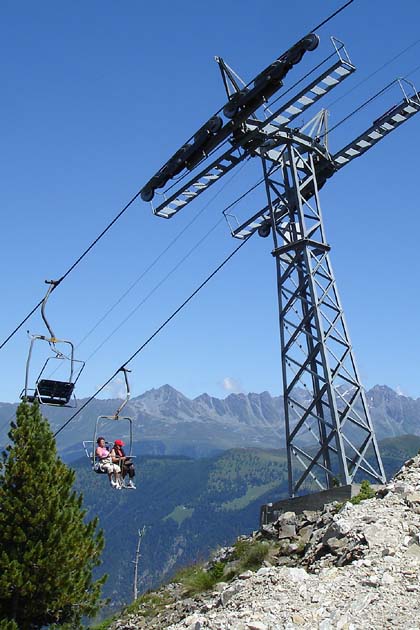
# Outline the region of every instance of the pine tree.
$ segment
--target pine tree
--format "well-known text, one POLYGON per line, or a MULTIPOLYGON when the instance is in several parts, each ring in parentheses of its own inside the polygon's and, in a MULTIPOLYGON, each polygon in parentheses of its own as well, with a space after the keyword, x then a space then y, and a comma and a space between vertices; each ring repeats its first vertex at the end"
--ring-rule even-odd
POLYGON ((86 511, 82 507, 82 495, 78 495, 72 490, 75 474, 58 457, 54 438, 47 421, 42 417, 38 406, 22 402, 17 409, 16 420, 9 433, 10 444, 2 454, 0 460, 0 619, 14 621, 20 630, 36 630, 46 626, 80 628, 81 616, 91 616, 97 612, 102 584, 106 578, 94 581, 92 573, 95 566, 100 565, 100 555, 104 544, 102 532, 97 532, 97 519, 85 522, 86 511))

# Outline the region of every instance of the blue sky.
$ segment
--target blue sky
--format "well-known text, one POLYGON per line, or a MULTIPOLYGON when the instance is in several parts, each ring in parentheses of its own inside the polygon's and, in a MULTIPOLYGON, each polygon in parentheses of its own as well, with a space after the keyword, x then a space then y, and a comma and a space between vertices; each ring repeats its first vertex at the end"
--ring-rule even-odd
MULTIPOLYGON (((305 0, 298 3, 231 1, 204 3, 187 0, 145 2, 100 0, 64 2, 2 1, 0 8, 2 64, 0 205, 2 219, 0 332, 2 341, 44 293, 44 279, 59 278, 123 206, 186 139, 226 101, 214 55, 220 55, 247 81, 344 2, 305 0)), ((368 387, 384 383, 412 397, 420 397, 418 314, 420 310, 418 239, 420 224, 417 194, 420 115, 336 175, 322 191, 321 200, 332 261, 363 382, 368 387)), ((236 245, 221 217, 222 209, 255 181, 258 172, 243 170, 214 198, 214 188, 168 222, 153 216, 147 203, 137 201, 52 296, 47 310, 56 335, 78 343, 96 326, 77 350, 78 357, 88 360, 78 388, 78 396, 88 396, 106 380, 236 245), (139 282, 141 274, 185 227, 185 233, 139 282), (156 286, 205 235, 205 239, 157 290, 156 286), (134 282, 135 286, 104 321, 96 323, 134 282)), ((204 392, 221 397, 233 391, 281 393, 281 382, 275 272, 270 240, 254 238, 131 365, 133 394, 168 383, 192 398, 204 392)), ((356 1, 320 31, 321 43, 311 60, 320 60, 330 52, 329 36, 334 35, 344 41, 357 72, 328 96, 323 106, 331 105, 331 126, 397 76, 407 76, 420 86, 420 4, 415 1, 356 1)), ((28 340, 26 332, 45 333, 38 311, 0 352, 1 401, 16 401, 23 385, 28 340)), ((342 146, 399 99, 396 92, 339 128, 329 141, 332 152, 342 146)), ((104 394, 118 393, 118 382, 104 394)))

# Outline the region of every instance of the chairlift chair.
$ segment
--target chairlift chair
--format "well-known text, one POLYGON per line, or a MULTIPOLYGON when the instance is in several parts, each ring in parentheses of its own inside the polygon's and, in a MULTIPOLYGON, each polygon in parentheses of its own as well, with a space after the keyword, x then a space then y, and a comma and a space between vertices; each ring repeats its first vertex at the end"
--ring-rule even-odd
POLYGON ((49 286, 41 308, 41 315, 51 336, 39 335, 31 335, 31 341, 26 365, 25 384, 20 396, 21 399, 31 403, 37 401, 41 404, 63 407, 76 407, 76 401, 74 394, 75 385, 85 365, 84 361, 76 360, 74 356, 74 346, 71 341, 57 338, 46 318, 45 307, 50 294, 57 285, 57 281, 46 281, 49 286), (29 384, 31 376, 33 347, 39 341, 48 343, 53 355, 48 357, 45 361, 35 381, 34 387, 30 388, 29 384), (51 379, 51 375, 64 363, 67 367, 66 380, 51 379), (46 377, 45 375, 47 368, 53 365, 58 366, 46 377))
MULTIPOLYGON (((99 468, 96 453, 96 446, 98 438, 103 432, 101 427, 109 421, 119 423, 123 422, 128 424, 129 430, 127 443, 126 456, 132 459, 136 457, 132 455, 133 441, 133 419, 129 416, 121 416, 120 414, 123 408, 127 403, 130 397, 130 390, 127 373, 130 371, 123 367, 120 369, 124 374, 126 389, 126 397, 113 415, 101 415, 97 417, 94 430, 93 440, 83 441, 83 447, 85 452, 91 463, 92 470, 97 473, 105 472, 99 468)), ((110 441, 105 441, 106 446, 109 451, 111 451, 114 444, 110 441)), ((119 430, 117 434, 121 434, 119 430)), ((122 488, 127 487, 123 485, 122 488)))

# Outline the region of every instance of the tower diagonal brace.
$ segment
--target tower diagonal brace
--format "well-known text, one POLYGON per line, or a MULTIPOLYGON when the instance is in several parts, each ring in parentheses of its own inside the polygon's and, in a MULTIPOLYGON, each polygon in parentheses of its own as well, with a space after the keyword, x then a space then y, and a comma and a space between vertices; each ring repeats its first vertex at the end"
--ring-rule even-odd
POLYGON ((282 181, 279 189, 279 170, 271 177, 273 168, 270 160, 262 157, 274 245, 273 255, 276 260, 286 436, 290 496, 320 488, 324 489, 359 481, 364 478, 381 483, 385 482, 385 475, 365 395, 359 376, 329 256, 329 247, 326 241, 316 178, 316 157, 310 148, 292 137, 286 145, 281 164, 282 181), (313 194, 308 200, 303 184, 309 175, 314 180, 313 194), (278 212, 277 203, 282 203, 282 211, 278 212))

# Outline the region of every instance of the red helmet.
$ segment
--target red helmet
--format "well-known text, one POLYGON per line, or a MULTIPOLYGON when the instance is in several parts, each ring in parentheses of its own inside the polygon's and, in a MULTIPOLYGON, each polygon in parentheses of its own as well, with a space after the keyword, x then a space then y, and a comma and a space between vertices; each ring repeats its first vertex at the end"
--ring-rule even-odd
POLYGON ((118 446, 124 446, 125 444, 122 440, 118 439, 116 440, 115 440, 114 444, 118 446))

